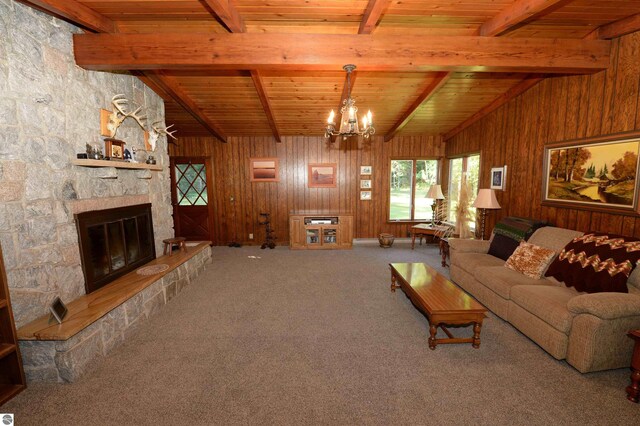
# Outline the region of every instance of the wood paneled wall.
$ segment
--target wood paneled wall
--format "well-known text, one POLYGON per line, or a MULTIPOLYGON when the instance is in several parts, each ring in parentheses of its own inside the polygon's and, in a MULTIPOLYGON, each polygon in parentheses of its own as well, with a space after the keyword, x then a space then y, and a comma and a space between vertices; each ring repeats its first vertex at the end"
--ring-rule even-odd
POLYGON ((382 232, 390 232, 397 236, 406 236, 410 226, 406 223, 388 223, 389 159, 406 157, 439 158, 444 157, 444 145, 441 138, 432 136, 412 137, 399 137, 385 143, 382 136, 374 136, 370 142, 360 140, 338 141, 331 146, 321 137, 287 136, 278 144, 272 137, 231 137, 226 144, 211 138, 193 137, 180 138, 176 145, 170 145, 170 156, 204 156, 209 158, 214 171, 215 243, 222 246, 233 240, 249 244, 248 235, 254 233, 254 243, 261 243, 264 239, 264 227, 258 224, 259 212, 270 212, 279 244, 288 243, 288 215, 291 210, 328 210, 354 213, 356 238, 375 238, 382 232), (336 188, 307 188, 307 167, 309 163, 337 163, 338 173, 338 184, 336 188), (279 158, 280 182, 250 183, 249 161, 253 157, 275 157, 279 158), (369 165, 373 166, 372 183, 372 201, 359 200, 360 165, 369 165))
POLYGON ((591 230, 624 234, 640 237, 640 218, 565 208, 541 207, 543 147, 544 143, 640 129, 639 85, 640 73, 640 33, 635 33, 613 41, 610 68, 595 75, 555 77, 547 79, 463 131, 446 142, 446 152, 448 157, 468 152, 481 151, 481 172, 480 187, 489 187, 491 167, 507 165, 508 169, 505 191, 497 191, 497 197, 503 209, 488 214, 487 229, 492 229, 497 219, 510 215, 545 219, 557 226, 584 231, 591 230))

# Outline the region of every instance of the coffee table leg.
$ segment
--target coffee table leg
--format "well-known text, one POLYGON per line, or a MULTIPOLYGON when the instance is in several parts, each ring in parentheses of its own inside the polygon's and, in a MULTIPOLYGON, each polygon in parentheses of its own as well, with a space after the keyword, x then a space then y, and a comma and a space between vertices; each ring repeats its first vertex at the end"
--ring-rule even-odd
POLYGON ((395 292, 396 286, 396 277, 394 273, 392 271, 391 276, 391 292, 395 292))
POLYGON ((431 324, 430 325, 430 336, 428 340, 429 344, 429 347, 431 350, 435 350, 436 346, 437 325, 431 324))
POLYGON ((627 398, 631 401, 637 403, 639 402, 640 392, 640 370, 635 370, 637 369, 632 368, 631 381, 631 385, 627 386, 626 390, 627 394, 627 398))
POLYGON ((412 247, 411 245, 412 250, 414 250, 415 244, 415 240, 416 236, 415 232, 412 232, 412 247))
POLYGON ((482 323, 480 322, 481 323, 476 322, 474 325, 473 329, 474 333, 472 347, 478 349, 480 346, 480 335, 482 323))

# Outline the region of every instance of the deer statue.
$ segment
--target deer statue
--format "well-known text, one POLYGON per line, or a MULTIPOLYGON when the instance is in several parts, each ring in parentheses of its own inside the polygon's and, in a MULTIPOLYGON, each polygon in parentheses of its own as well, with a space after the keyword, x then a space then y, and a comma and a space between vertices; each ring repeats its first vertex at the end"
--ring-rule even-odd
POLYGON ((170 137, 175 140, 178 139, 173 135, 177 130, 169 131, 169 129, 174 126, 172 125, 165 127, 161 127, 157 126, 162 122, 160 121, 156 121, 151 125, 151 129, 149 132, 149 137, 148 141, 153 151, 155 151, 156 145, 160 135, 166 135, 170 137))
POLYGON ((129 103, 124 94, 117 94, 112 99, 112 104, 115 110, 109 117, 109 121, 107 127, 110 133, 110 137, 114 138, 119 127, 128 117, 134 118, 139 125, 144 129, 145 125, 146 116, 142 115, 138 115, 142 109, 141 105, 134 112, 127 112, 129 103))

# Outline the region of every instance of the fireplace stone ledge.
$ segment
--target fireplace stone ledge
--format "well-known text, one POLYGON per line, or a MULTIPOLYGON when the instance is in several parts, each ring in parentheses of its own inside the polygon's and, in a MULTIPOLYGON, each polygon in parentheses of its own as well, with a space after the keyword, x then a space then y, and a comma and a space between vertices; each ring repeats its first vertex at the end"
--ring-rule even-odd
POLYGON ((19 341, 27 382, 74 382, 101 359, 133 335, 144 321, 153 316, 161 313, 162 307, 176 296, 202 272, 211 259, 211 249, 207 244, 201 251, 121 304, 116 307, 82 330, 66 340, 23 340, 19 341))

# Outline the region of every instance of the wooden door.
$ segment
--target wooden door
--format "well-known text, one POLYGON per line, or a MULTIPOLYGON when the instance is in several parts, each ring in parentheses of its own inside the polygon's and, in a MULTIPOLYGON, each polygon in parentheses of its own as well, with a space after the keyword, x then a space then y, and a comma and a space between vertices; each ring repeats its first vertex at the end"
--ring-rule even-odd
POLYGON ((213 184, 210 163, 208 157, 171 157, 172 198, 174 226, 176 237, 184 237, 188 240, 197 241, 214 241, 213 228, 213 205, 212 194, 213 184))

